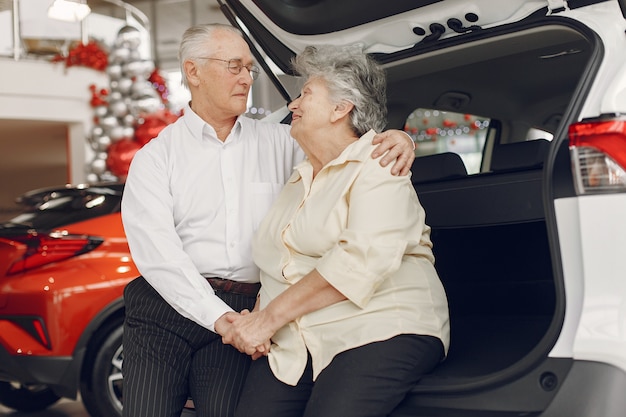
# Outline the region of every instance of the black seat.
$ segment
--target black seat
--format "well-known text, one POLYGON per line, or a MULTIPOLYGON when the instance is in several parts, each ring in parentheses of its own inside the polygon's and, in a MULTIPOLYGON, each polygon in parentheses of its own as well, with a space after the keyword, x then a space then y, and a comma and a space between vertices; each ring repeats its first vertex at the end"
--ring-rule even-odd
POLYGON ((417 157, 414 161, 411 169, 412 175, 412 180, 413 184, 440 180, 467 177, 467 172, 466 168, 461 158, 458 154, 449 152, 443 153, 417 157))
POLYGON ((501 145, 494 148, 492 157, 491 168, 492 172, 500 172, 536 169, 542 168, 551 142, 545 139, 532 140, 501 145))

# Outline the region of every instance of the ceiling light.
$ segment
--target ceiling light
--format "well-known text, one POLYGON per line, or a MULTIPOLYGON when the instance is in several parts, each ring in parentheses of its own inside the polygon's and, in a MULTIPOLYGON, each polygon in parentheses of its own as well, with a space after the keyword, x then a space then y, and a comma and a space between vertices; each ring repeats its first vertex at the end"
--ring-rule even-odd
POLYGON ((82 21, 91 11, 89 6, 81 0, 79 2, 68 0, 55 0, 48 10, 48 17, 54 19, 71 22, 75 22, 82 21))

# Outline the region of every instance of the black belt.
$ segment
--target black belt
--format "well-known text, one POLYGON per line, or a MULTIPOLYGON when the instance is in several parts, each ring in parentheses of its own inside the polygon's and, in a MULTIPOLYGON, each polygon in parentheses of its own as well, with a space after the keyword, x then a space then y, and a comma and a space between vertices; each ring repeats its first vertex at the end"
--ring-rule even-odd
POLYGON ((249 295, 256 296, 261 286, 261 283, 247 283, 234 281, 226 279, 210 277, 206 277, 207 280, 213 288, 215 290, 219 290, 221 291, 244 295, 249 295))

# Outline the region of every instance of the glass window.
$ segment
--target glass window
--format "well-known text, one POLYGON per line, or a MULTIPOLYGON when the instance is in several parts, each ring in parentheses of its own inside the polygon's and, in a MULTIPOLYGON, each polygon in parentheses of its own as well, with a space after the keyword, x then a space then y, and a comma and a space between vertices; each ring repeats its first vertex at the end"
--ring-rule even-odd
POLYGON ((460 155, 465 164, 468 174, 474 174, 480 172, 481 159, 488 127, 491 119, 468 114, 419 108, 412 112, 407 119, 405 125, 405 131, 412 136, 416 144, 416 157, 446 152, 453 152, 460 155))

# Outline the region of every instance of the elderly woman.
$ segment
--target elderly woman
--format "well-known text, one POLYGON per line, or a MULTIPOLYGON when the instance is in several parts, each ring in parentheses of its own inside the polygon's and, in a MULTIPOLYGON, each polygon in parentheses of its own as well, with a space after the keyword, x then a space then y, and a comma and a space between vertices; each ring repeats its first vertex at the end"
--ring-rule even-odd
POLYGON ((305 152, 307 159, 299 165, 258 230, 253 245, 254 259, 261 271, 260 306, 233 319, 228 330, 220 331, 224 340, 258 359, 251 367, 236 413, 236 417, 267 416, 348 417, 387 416, 402 400, 415 383, 445 357, 449 341, 448 309, 445 293, 434 267, 430 229, 425 223, 425 215, 408 176, 394 176, 370 157, 373 136, 384 127, 386 114, 385 78, 382 70, 366 55, 356 48, 307 47, 294 61, 294 68, 306 81, 299 97, 288 106, 293 113, 291 133, 305 152))

